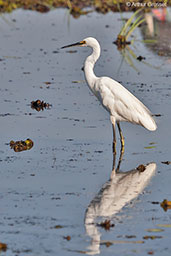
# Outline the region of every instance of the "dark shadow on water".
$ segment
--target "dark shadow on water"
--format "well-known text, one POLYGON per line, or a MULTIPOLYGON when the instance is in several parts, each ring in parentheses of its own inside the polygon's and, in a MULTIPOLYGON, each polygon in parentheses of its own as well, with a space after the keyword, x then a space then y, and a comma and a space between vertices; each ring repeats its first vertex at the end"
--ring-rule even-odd
MULTIPOLYGON (((120 165, 122 159, 122 155, 121 153, 119 160, 117 168, 115 170, 115 164, 111 173, 111 177, 102 187, 98 193, 93 199, 90 203, 86 210, 84 224, 85 222, 85 227, 87 235, 91 238, 91 244, 87 249, 86 254, 90 254, 92 255, 100 253, 100 245, 102 244, 100 231, 98 227, 97 220, 100 217, 104 218, 109 221, 111 220, 113 216, 119 212, 122 208, 141 193, 147 185, 152 177, 155 173, 156 169, 156 163, 152 162, 145 165, 141 164, 136 168, 129 171, 121 172, 119 171, 120 165)), ((115 162, 115 155, 113 161, 115 162)))

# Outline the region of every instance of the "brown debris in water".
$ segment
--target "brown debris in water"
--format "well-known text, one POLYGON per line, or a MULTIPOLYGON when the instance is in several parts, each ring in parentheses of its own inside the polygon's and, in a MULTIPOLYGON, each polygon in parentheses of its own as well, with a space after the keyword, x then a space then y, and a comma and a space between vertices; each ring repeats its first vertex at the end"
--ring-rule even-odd
POLYGON ((43 110, 42 111, 47 108, 48 110, 52 105, 48 103, 45 103, 45 102, 38 99, 39 100, 33 101, 31 103, 31 108, 34 109, 39 112, 39 111, 43 110))
POLYGON ((69 236, 64 236, 63 238, 68 241, 72 240, 71 239, 71 236, 67 235, 69 236))
POLYGON ((171 161, 164 161, 160 163, 164 164, 169 165, 171 164, 171 161))
POLYGON ((166 199, 164 199, 162 203, 159 205, 165 210, 163 211, 168 211, 166 210, 171 209, 171 201, 169 201, 166 199))
POLYGON ((61 225, 57 225, 53 228, 58 229, 60 229, 64 227, 61 225))
POLYGON ((7 249, 7 244, 3 243, 0 242, 0 252, 3 251, 5 252, 7 249))
POLYGON ((144 172, 145 170, 145 166, 143 165, 139 165, 137 168, 138 171, 140 172, 144 172))
POLYGON ((10 147, 16 152, 22 152, 20 151, 30 150, 32 148, 34 144, 32 140, 28 138, 29 139, 27 139, 24 141, 20 140, 22 141, 16 141, 15 143, 12 139, 10 142, 10 147))
POLYGON ((110 220, 104 220, 106 221, 102 222, 99 224, 97 225, 105 229, 106 230, 110 230, 110 228, 116 226, 113 224, 111 224, 110 220))
POLYGON ((142 238, 146 240, 151 239, 151 240, 163 238, 162 236, 158 236, 154 235, 150 236, 152 235, 147 235, 142 238))
POLYGON ((140 55, 137 57, 137 60, 141 61, 146 59, 146 58, 140 55))
POLYGON ((154 251, 149 251, 148 253, 149 255, 153 255, 154 253, 154 251))

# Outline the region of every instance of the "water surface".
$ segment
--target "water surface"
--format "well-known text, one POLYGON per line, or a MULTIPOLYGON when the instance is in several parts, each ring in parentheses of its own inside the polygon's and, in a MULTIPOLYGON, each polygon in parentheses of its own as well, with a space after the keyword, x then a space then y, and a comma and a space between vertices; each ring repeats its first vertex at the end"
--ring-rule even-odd
MULTIPOLYGON (((133 59, 137 71, 128 64, 113 43, 122 25, 120 14, 114 13, 109 13, 105 15, 94 13, 75 19, 69 17, 66 11, 58 9, 45 14, 20 10, 4 15, 6 21, 1 18, 1 41, 0 50, 1 54, 0 69, 1 84, 0 89, 1 148, 0 153, 1 168, 0 213, 1 235, 0 241, 8 244, 8 249, 5 255, 71 255, 87 253, 106 255, 145 255, 152 251, 156 255, 170 255, 170 244, 171 228, 163 228, 158 234, 163 238, 151 240, 143 240, 144 235, 157 235, 146 230, 158 228, 157 224, 170 224, 170 211, 164 212, 160 205, 151 202, 160 202, 171 197, 170 185, 171 171, 170 165, 163 165, 161 161, 170 161, 170 129, 171 92, 170 88, 171 78, 171 60, 168 53, 163 56, 159 56, 157 51, 139 42, 132 48, 137 56, 143 55, 148 65, 133 59), (108 247, 98 242, 98 251, 92 251, 92 238, 84 223, 85 213, 90 203, 102 187, 110 178, 112 170, 112 129, 108 114, 89 90, 84 80, 84 75, 81 69, 85 58, 91 51, 86 48, 75 48, 73 52, 59 49, 61 46, 79 41, 89 36, 96 37, 100 42, 102 49, 101 56, 94 70, 98 76, 106 75, 116 79, 139 98, 155 114, 161 114, 156 119, 158 127, 157 131, 150 132, 141 127, 126 123, 121 124, 125 138, 125 152, 120 170, 126 172, 135 168, 141 164, 156 163, 157 169, 137 198, 127 204, 112 216, 95 218, 95 223, 99 223, 107 218, 116 226, 107 231, 95 225, 101 241, 111 241, 120 240, 123 244, 112 244, 108 247), (12 150, 8 144, 12 140, 24 140, 28 138, 34 140, 34 146, 31 150, 17 153, 12 150), (30 108, 30 101, 39 99, 52 104, 51 108, 38 112, 30 108), (65 236, 70 236, 71 240, 67 241, 65 236), (135 243, 131 241, 143 241, 144 243, 135 243), (130 241, 129 244, 122 241, 130 241)), ((138 28, 135 34, 138 39, 142 39, 143 33, 138 28)), ((123 14, 126 18, 132 14, 123 14)), ((119 154, 119 137, 117 149, 119 154)))

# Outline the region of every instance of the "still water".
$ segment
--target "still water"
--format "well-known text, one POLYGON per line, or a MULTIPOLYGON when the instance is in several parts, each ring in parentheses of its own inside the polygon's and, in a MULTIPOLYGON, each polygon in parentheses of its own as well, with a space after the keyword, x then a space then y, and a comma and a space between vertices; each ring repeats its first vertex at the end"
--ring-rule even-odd
MULTIPOLYGON (((0 117, 1 121, 0 158, 1 167, 0 172, 0 242, 7 243, 8 249, 4 254, 9 256, 16 255, 52 255, 77 255, 81 254, 122 255, 146 255, 152 253, 156 255, 170 255, 171 247, 170 242, 171 228, 159 226, 171 224, 171 217, 170 210, 165 212, 159 205, 164 199, 171 200, 170 182, 171 178, 171 167, 160 162, 165 161, 170 161, 171 91, 171 49, 169 37, 170 27, 168 23, 158 24, 162 32, 162 36, 158 36, 162 42, 154 45, 143 44, 141 40, 146 38, 151 28, 137 29, 134 34, 137 40, 131 48, 136 55, 145 57, 144 61, 139 61, 131 57, 129 51, 121 53, 113 43, 122 26, 122 21, 119 13, 110 13, 105 15, 94 13, 75 19, 69 16, 66 10, 58 9, 45 14, 20 10, 14 12, 10 14, 4 14, 0 20, 0 54, 0 76, 1 80, 0 93, 0 117), (82 69, 85 57, 90 54, 90 49, 84 48, 77 48, 61 50, 61 46, 82 40, 88 36, 92 36, 98 39, 102 48, 101 56, 95 68, 96 74, 109 76, 120 82, 145 104, 154 113, 158 128, 156 132, 150 132, 141 127, 126 123, 121 124, 125 139, 125 152, 120 168, 121 173, 112 173, 113 158, 112 151, 112 129, 108 114, 89 90, 84 80, 82 69), (28 151, 14 152, 9 145, 10 140, 25 140, 29 138, 34 141, 34 147, 28 151), (30 107, 30 102, 39 99, 53 106, 48 109, 38 112, 30 107), (112 227, 107 231, 98 224, 106 220, 110 220, 112 227), (140 172, 136 168, 142 164, 146 166, 144 172, 140 172), (151 235, 156 239, 143 239, 151 235)), ((119 146, 118 142, 116 164, 119 157, 119 146)), ((131 14, 122 13, 127 19, 131 14)))

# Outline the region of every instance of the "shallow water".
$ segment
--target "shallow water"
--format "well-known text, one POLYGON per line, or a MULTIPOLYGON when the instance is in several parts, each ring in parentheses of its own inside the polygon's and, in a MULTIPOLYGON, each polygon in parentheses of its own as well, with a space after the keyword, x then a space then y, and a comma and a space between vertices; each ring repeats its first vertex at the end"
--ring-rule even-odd
MULTIPOLYGON (((170 255, 171 248, 170 243, 171 229, 167 227, 161 228, 159 233, 146 231, 149 229, 159 228, 157 224, 170 224, 171 215, 169 210, 164 212, 160 205, 151 202, 162 202, 164 198, 171 200, 170 182, 171 174, 171 167, 160 162, 165 161, 170 161, 170 153, 171 75, 171 61, 169 53, 159 57, 157 50, 153 50, 140 42, 136 42, 136 48, 132 47, 137 56, 142 55, 148 64, 133 60, 135 66, 138 72, 127 63, 113 43, 122 25, 120 14, 114 13, 103 15, 94 13, 75 19, 69 17, 66 11, 59 9, 46 14, 19 10, 3 16, 0 23, 1 33, 0 37, 1 67, 0 75, 1 79, 0 94, 1 143, 0 158, 1 166, 0 214, 1 234, 0 241, 8 244, 8 249, 5 255, 72 255, 85 253, 107 255, 144 255, 152 252, 156 255, 170 255), (95 241, 97 251, 92 247, 93 241, 93 234, 88 231, 84 221, 86 210, 99 191, 109 179, 112 171, 112 129, 108 114, 101 106, 89 90, 84 80, 84 76, 81 70, 85 58, 91 50, 84 48, 75 48, 73 53, 67 51, 71 49, 60 50, 61 46, 81 40, 88 36, 94 36, 100 41, 102 49, 102 55, 95 68, 96 75, 106 75, 112 77, 119 81, 147 105, 154 114, 161 114, 156 120, 158 127, 157 132, 150 132, 141 127, 125 123, 121 124, 125 138, 125 152, 120 170, 124 172, 131 170, 142 164, 155 162, 158 170, 153 170, 152 174, 142 192, 136 191, 139 196, 127 204, 113 216, 101 217, 97 214, 94 223, 98 223, 109 218, 115 226, 108 231, 94 225, 89 227, 100 236, 100 241, 95 241), (34 140, 34 147, 30 150, 17 153, 12 150, 9 145, 10 140, 24 140, 28 138, 34 140), (39 99, 52 104, 52 108, 37 112, 30 107, 30 101, 39 99), (142 238, 147 235, 158 235, 163 237, 153 240, 146 240, 142 238), (103 241, 117 241, 122 241, 122 245, 115 243, 108 246, 104 245, 103 241), (65 236, 70 236, 71 240, 67 241, 65 236), (137 244, 131 241, 144 241, 137 244), (126 238, 133 235, 135 238, 126 238)), ((143 34, 137 28, 136 37, 141 40, 143 34)), ((122 14, 127 18, 131 14, 122 14)), ((119 142, 116 150, 119 150, 119 142)))

